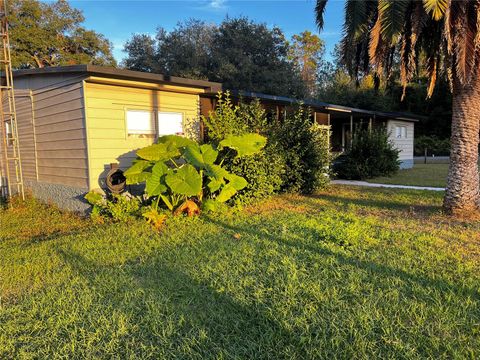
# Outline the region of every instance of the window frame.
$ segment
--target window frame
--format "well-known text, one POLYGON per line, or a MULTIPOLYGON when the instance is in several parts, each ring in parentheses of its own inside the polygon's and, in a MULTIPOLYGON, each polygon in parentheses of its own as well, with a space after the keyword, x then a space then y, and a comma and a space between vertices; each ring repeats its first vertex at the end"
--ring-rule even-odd
POLYGON ((173 111, 161 110, 159 109, 155 111, 156 120, 157 132, 157 137, 168 135, 172 135, 185 136, 185 113, 180 111, 173 111), (181 119, 181 134, 177 133, 171 134, 161 134, 160 118, 161 114, 176 115, 180 115, 181 119))
POLYGON ((398 139, 407 139, 407 126, 403 125, 395 125, 395 138, 398 139))
POLYGON ((140 137, 157 138, 157 131, 155 111, 154 109, 148 109, 139 107, 135 108, 129 107, 124 109, 125 119, 125 132, 126 138, 140 137), (140 132, 130 132, 129 126, 128 115, 129 112, 137 112, 150 113, 152 129, 150 131, 140 132))

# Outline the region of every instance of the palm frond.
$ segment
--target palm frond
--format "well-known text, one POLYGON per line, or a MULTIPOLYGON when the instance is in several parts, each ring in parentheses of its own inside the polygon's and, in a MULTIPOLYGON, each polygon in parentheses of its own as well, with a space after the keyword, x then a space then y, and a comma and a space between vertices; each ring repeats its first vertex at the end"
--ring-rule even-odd
POLYGON ((480 51, 480 0, 477 0, 474 5, 475 11, 473 12, 476 12, 476 32, 475 43, 475 47, 477 51, 480 51))
POLYGON ((383 68, 382 63, 385 56, 385 48, 381 34, 381 24, 378 18, 370 32, 369 53, 369 58, 370 62, 374 68, 377 73, 381 73, 383 68))
POLYGON ((433 19, 438 21, 442 19, 447 9, 449 4, 449 0, 423 0, 423 5, 425 9, 426 12, 432 15, 433 19))
POLYGON ((381 29, 382 35, 386 41, 390 42, 393 46, 398 40, 398 37, 402 31, 404 27, 405 21, 405 17, 410 1, 408 0, 378 0, 378 14, 380 21, 381 25, 381 29))
POLYGON ((455 66, 456 74, 461 83, 465 83, 469 81, 472 74, 474 72, 476 59, 476 50, 475 41, 477 33, 477 16, 473 1, 466 1, 464 2, 456 2, 461 4, 457 6, 454 42, 455 62, 455 66))
POLYGON ((356 42, 360 39, 367 29, 368 23, 368 19, 369 13, 367 12, 368 6, 367 8, 368 1, 347 0, 345 4, 345 18, 343 28, 344 36, 352 37, 356 42))
POLYGON ((402 39, 400 51, 400 76, 401 84, 403 88, 402 99, 403 100, 406 94, 406 89, 408 84, 412 79, 416 71, 417 64, 416 60, 417 56, 417 48, 416 50, 417 41, 425 24, 425 16, 426 14, 420 2, 411 2, 408 7, 406 18, 404 33, 402 35, 402 39))
POLYGON ((427 59, 427 64, 426 68, 429 79, 429 84, 427 90, 427 98, 430 98, 432 95, 436 84, 437 76, 437 69, 438 59, 434 56, 427 59))
POLYGON ((319 30, 323 30, 324 22, 324 14, 327 3, 328 0, 317 0, 316 3, 315 9, 316 19, 316 23, 319 30))

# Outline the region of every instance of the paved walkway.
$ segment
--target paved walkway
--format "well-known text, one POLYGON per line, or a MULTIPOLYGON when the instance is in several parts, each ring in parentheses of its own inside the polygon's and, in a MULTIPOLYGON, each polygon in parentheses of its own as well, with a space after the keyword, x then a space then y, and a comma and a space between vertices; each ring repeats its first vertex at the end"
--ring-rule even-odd
POLYGON ((446 189, 439 187, 430 187, 414 186, 400 185, 388 184, 370 183, 365 181, 347 180, 334 180, 330 182, 333 184, 348 185, 358 186, 373 187, 394 188, 405 189, 422 190, 439 191, 443 191, 446 189))

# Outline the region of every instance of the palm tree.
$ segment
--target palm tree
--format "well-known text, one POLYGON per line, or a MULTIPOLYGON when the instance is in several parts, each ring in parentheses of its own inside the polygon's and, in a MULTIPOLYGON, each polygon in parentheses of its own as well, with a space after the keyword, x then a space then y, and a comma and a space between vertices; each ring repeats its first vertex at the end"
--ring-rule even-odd
MULTIPOLYGON (((345 16, 341 49, 342 59, 356 76, 372 71, 377 77, 391 75, 393 62, 397 62, 400 69, 400 80, 405 91, 407 85, 413 78, 420 66, 424 67, 430 79, 426 97, 431 96, 438 76, 444 76, 448 78, 453 97, 452 116, 451 154, 447 185, 444 201, 444 210, 452 214, 475 212, 480 210, 480 197, 478 157, 480 122, 480 0, 379 0, 371 1, 347 0, 345 4, 345 16)), ((323 16, 327 0, 317 0, 315 12, 318 28, 322 30, 324 22, 323 16)))

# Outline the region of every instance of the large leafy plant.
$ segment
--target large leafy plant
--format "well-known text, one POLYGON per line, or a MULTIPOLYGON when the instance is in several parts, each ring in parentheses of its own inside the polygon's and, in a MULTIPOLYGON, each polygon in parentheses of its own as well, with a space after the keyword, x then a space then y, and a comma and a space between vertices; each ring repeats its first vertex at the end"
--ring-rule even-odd
POLYGON ((200 204, 205 209, 214 211, 223 203, 227 202, 240 190, 247 186, 247 181, 242 177, 228 171, 222 166, 224 154, 235 152, 237 158, 256 154, 265 146, 266 138, 258 134, 249 133, 240 136, 232 135, 215 144, 205 144, 201 145, 189 139, 180 136, 170 135, 160 137, 157 143, 141 149, 137 151, 137 158, 129 169, 124 172, 128 184, 146 183, 145 192, 148 198, 152 200, 153 217, 161 201, 169 210, 191 214, 198 213, 200 204))

